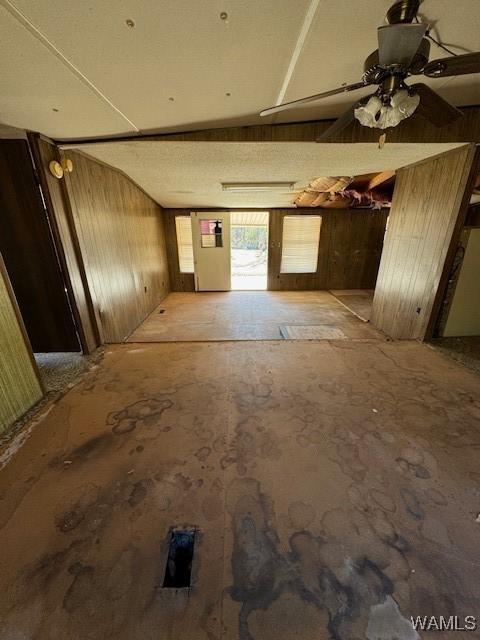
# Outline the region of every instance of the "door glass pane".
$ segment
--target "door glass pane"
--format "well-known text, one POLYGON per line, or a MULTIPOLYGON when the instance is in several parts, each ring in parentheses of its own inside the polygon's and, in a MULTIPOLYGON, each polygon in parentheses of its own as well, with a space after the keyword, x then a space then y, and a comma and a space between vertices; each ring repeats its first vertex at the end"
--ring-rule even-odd
POLYGON ((204 219, 199 221, 200 225, 201 245, 202 248, 208 248, 223 247, 222 220, 206 220, 204 219))

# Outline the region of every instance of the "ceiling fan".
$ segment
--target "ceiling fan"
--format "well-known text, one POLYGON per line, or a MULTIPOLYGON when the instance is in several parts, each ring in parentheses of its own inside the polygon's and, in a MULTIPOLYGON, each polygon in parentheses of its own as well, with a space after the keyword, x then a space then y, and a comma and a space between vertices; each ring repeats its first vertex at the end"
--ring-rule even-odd
POLYGON ((430 44, 429 25, 418 21, 417 14, 422 0, 397 0, 386 13, 387 24, 378 28, 378 48, 365 59, 363 76, 359 82, 283 104, 263 110, 259 115, 266 116, 324 98, 357 90, 370 85, 378 85, 377 91, 363 98, 344 113, 334 123, 317 141, 324 141, 345 128, 356 119, 364 126, 381 129, 395 127, 404 119, 417 112, 438 127, 449 124, 462 116, 462 112, 441 97, 423 82, 407 86, 405 79, 410 76, 421 75, 431 78, 440 78, 480 72, 480 52, 454 55, 429 62, 430 44))

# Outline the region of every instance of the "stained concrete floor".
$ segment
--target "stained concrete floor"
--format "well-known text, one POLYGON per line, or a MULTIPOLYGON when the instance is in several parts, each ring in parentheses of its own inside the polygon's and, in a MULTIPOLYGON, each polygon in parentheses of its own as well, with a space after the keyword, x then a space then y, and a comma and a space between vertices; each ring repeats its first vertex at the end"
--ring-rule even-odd
POLYGON ((265 291, 232 291, 209 293, 171 293, 153 313, 134 331, 126 342, 216 341, 243 340, 269 340, 282 339, 282 327, 315 326, 339 329, 347 338, 362 339, 381 338, 381 334, 372 327, 364 325, 342 304, 329 291, 291 291, 287 292, 265 291))
MULTIPOLYGON (((109 348, 102 362, 39 419, 20 449, 16 440, 3 454, 0 475, 0 635, 1 639, 162 640, 327 640, 409 640, 420 637, 410 626, 409 615, 479 615, 478 558, 480 491, 480 407, 478 375, 418 342, 343 341, 258 342, 121 345, 109 348), (191 590, 162 590, 169 529, 178 524, 198 527, 191 590)), ((435 632, 435 638, 458 637, 435 632)))

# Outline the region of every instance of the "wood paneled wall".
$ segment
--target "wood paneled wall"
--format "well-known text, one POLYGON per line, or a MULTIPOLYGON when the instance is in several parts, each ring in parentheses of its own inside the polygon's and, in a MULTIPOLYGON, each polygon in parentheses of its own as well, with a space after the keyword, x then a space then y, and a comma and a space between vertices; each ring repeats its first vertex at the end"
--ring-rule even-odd
POLYGON ((387 233, 377 283, 372 311, 371 322, 391 337, 405 339, 423 339, 431 337, 445 289, 451 264, 465 219, 472 186, 474 168, 477 163, 475 145, 467 145, 460 148, 398 171, 387 233))
POLYGON ((0 248, 34 352, 81 351, 70 306, 48 219, 43 204, 28 145, 27 140, 0 140, 0 248))
POLYGON ((268 289, 275 290, 362 289, 374 288, 381 255, 388 211, 307 209, 279 209, 270 211, 269 224, 268 289), (283 220, 285 215, 320 215, 322 219, 320 235, 318 264, 316 273, 308 274, 280 274, 282 246, 283 220))
MULTIPOLYGON (((270 209, 269 226, 268 288, 272 290, 302 290, 374 288, 379 266, 388 211, 307 209, 291 209, 270 209), (307 215, 322 215, 322 221, 317 272, 312 274, 280 274, 281 250, 284 215, 307 215)), ((173 291, 195 291, 193 274, 179 274, 175 225, 175 215, 190 215, 190 209, 166 209, 165 214, 165 224, 169 262, 171 287, 173 291)))
MULTIPOLYGON (((261 142, 314 141, 333 124, 334 120, 314 121, 256 125, 206 129, 175 133, 128 136, 124 140, 208 141, 228 142, 239 141, 261 142)), ((463 117, 448 126, 437 127, 416 113, 388 132, 388 143, 451 142, 480 142, 480 106, 462 107, 463 117)), ((361 126, 356 120, 344 130, 329 139, 327 143, 349 143, 368 142, 377 143, 381 130, 361 126)), ((75 145, 91 144, 92 140, 75 141, 75 145)), ((116 140, 120 139, 104 137, 97 140, 116 140)))
POLYGON ((64 180, 59 180, 53 176, 49 170, 49 163, 55 160, 60 162, 61 158, 58 148, 52 143, 36 134, 28 134, 43 191, 46 205, 55 237, 58 256, 62 265, 65 281, 69 294, 72 310, 75 317, 83 353, 89 354, 101 343, 98 331, 83 261, 71 212, 69 200, 64 180))
POLYGON ((33 360, 30 345, 26 340, 26 336, 23 325, 2 258, 0 257, 0 434, 42 397, 42 389, 39 381, 35 364, 33 360))
POLYGON ((169 291, 169 281, 162 213, 161 208, 126 176, 113 169, 79 153, 67 152, 74 165, 74 172, 65 176, 74 222, 96 315, 103 342, 122 342, 146 317, 169 291))

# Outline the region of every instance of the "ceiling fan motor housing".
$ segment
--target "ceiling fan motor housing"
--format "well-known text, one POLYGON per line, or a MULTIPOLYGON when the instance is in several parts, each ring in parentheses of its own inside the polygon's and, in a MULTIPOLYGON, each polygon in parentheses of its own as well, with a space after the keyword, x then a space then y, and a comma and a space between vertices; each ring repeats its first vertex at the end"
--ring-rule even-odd
MULTIPOLYGON (((385 68, 379 65, 379 52, 378 49, 369 54, 364 63, 364 71, 363 78, 366 83, 371 84, 379 84, 393 71, 395 74, 395 70, 390 69, 387 73, 385 68)), ((430 42, 424 37, 421 42, 419 48, 407 70, 407 69, 400 66, 396 71, 399 75, 406 77, 407 75, 420 73, 428 62, 430 50, 430 42)))

